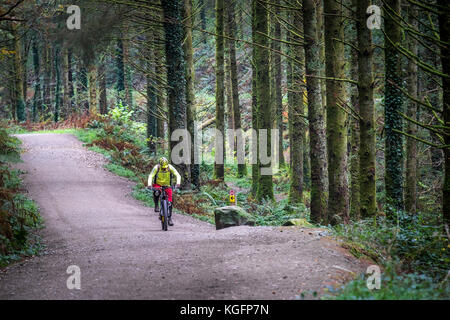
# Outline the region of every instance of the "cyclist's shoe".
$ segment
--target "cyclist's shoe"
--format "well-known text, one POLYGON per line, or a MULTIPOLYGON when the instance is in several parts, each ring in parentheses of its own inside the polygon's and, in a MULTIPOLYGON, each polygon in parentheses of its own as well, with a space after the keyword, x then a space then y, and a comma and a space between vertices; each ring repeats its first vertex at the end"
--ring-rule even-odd
POLYGON ((171 217, 169 217, 168 220, 168 224, 169 226, 173 226, 174 224, 171 217))

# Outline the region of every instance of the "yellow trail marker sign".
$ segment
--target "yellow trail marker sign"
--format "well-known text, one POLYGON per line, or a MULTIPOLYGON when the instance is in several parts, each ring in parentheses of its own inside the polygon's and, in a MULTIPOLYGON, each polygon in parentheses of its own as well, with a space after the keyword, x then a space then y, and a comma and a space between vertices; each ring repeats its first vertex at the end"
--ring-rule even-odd
POLYGON ((236 199, 235 194, 233 190, 230 190, 229 199, 230 204, 235 205, 236 205, 236 199))

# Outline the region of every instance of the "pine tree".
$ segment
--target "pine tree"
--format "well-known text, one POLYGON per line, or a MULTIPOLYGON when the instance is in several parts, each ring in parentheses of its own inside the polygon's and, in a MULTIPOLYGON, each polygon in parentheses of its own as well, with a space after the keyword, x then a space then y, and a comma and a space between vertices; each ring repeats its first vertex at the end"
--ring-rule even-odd
POLYGON ((320 74, 320 67, 321 63, 319 53, 321 49, 320 41, 317 30, 318 26, 317 21, 317 13, 320 9, 321 4, 313 0, 303 0, 303 16, 311 18, 304 20, 305 62, 305 66, 306 74, 311 77, 306 77, 306 81, 308 101, 308 117, 310 137, 311 181, 311 201, 310 208, 312 221, 318 223, 324 223, 328 220, 326 218, 327 200, 327 160, 326 143, 325 120, 325 109, 322 103, 321 86, 320 80, 316 77, 320 74))
POLYGON ((395 19, 395 14, 400 14, 400 6, 401 0, 386 0, 384 8, 385 21, 385 172, 385 183, 387 204, 389 205, 387 209, 388 217, 393 218, 393 211, 390 209, 399 210, 403 209, 403 179, 402 175, 403 163, 403 136, 394 130, 402 131, 402 119, 398 111, 402 110, 403 99, 401 90, 399 89, 402 85, 400 52, 394 47, 400 45, 402 34, 401 27, 395 19))
POLYGON ((191 138, 191 183, 198 188, 199 184, 199 164, 194 163, 196 151, 194 147, 198 146, 194 143, 194 129, 196 114, 195 93, 194 89, 195 75, 193 54, 192 25, 193 27, 192 10, 192 0, 184 0, 184 18, 185 24, 184 31, 185 37, 183 50, 186 62, 186 104, 187 128, 190 134, 191 138))
POLYGON ((25 120, 25 103, 23 79, 23 71, 22 52, 22 48, 21 37, 19 33, 19 24, 14 23, 12 28, 12 32, 14 44, 14 65, 15 87, 15 101, 13 111, 13 118, 20 122, 25 120))
MULTIPOLYGON (((406 174, 405 197, 405 208, 408 213, 416 213, 417 207, 417 141, 409 137, 406 141, 406 174)), ((418 69, 417 64, 410 60, 408 60, 407 71, 407 91, 413 98, 418 99, 417 95, 418 91, 417 85, 418 81, 418 69)), ((416 30, 418 30, 418 8, 410 6, 408 9, 408 14, 409 24, 416 30)), ((412 119, 417 119, 417 103, 412 100, 408 100, 406 115, 412 119)), ((411 53, 417 56, 418 52, 418 43, 416 39, 410 35, 407 39, 411 53)), ((407 124, 406 132, 410 135, 417 136, 417 125, 409 120, 407 124)))
POLYGON ((216 94, 216 116, 215 120, 217 133, 216 134, 214 178, 223 181, 224 179, 224 167, 225 143, 224 131, 225 133, 224 116, 224 73, 224 36, 223 38, 224 30, 224 0, 216 0, 216 5, 215 9, 216 15, 216 94))
POLYGON ((375 215, 377 210, 376 201, 376 168, 375 111, 373 95, 373 65, 372 58, 373 54, 372 35, 371 31, 366 25, 367 16, 366 11, 371 2, 370 0, 357 0, 357 18, 356 23, 357 27, 358 49, 358 78, 359 110, 360 119, 359 123, 360 131, 360 139, 359 160, 360 167, 359 171, 360 203, 360 211, 362 217, 370 217, 375 215))
POLYGON ((444 6, 440 12, 439 17, 439 22, 440 40, 447 45, 441 46, 442 71, 446 76, 442 77, 443 95, 443 120, 446 127, 446 135, 444 135, 444 145, 447 145, 444 149, 444 159, 445 175, 443 185, 443 222, 448 226, 450 226, 450 146, 450 70, 450 12, 450 4, 443 1, 441 1, 442 5, 444 6))
POLYGON ((331 224, 335 224, 349 221, 349 204, 348 183, 346 175, 347 169, 347 113, 343 109, 346 102, 346 87, 344 82, 338 79, 345 79, 345 64, 343 36, 344 29, 342 5, 335 1, 324 1, 325 27, 325 48, 327 103, 327 135, 328 157, 329 196, 328 205, 328 219, 331 224))
POLYGON ((32 120, 36 122, 38 119, 38 117, 42 110, 42 100, 41 87, 40 66, 39 57, 39 51, 38 47, 37 40, 35 39, 32 46, 33 58, 33 62, 35 82, 35 87, 34 85, 35 92, 33 98, 33 103, 32 120))
MULTIPOLYGON (((305 126, 304 119, 303 86, 302 84, 304 76, 304 48, 301 46, 293 46, 293 53, 295 60, 292 67, 293 96, 290 116, 291 120, 290 126, 289 128, 292 142, 290 146, 292 159, 291 158, 290 176, 291 184, 289 192, 289 199, 290 203, 301 203, 303 200, 303 178, 304 156, 303 152, 305 134, 304 136, 305 126)), ((293 11, 293 21, 297 30, 303 30, 301 10, 293 11)), ((298 43, 301 41, 300 36, 296 32, 291 34, 292 41, 298 43)))
MULTIPOLYGON (((183 28, 181 24, 182 16, 182 3, 177 0, 161 0, 164 16, 165 44, 167 67, 167 91, 169 114, 169 149, 172 150, 175 144, 170 138, 172 133, 178 129, 186 129, 186 98, 185 61, 182 47, 183 39, 183 28)), ((189 165, 185 163, 175 165, 183 178, 183 187, 188 187, 190 179, 189 175, 190 171, 189 165)))
MULTIPOLYGON (((267 89, 270 88, 269 70, 268 59, 269 53, 267 49, 268 45, 267 32, 268 34, 268 18, 266 9, 256 0, 254 0, 255 14, 253 22, 255 25, 255 45, 253 49, 255 53, 256 80, 258 113, 257 111, 258 123, 258 145, 260 135, 262 134, 262 130, 266 130, 267 143, 265 147, 269 156, 271 152, 271 133, 272 123, 270 99, 270 91, 267 89)), ((257 196, 257 200, 268 199, 273 199, 273 188, 272 175, 260 171, 264 170, 271 171, 270 165, 264 164, 258 161, 260 170, 258 179, 257 196)), ((259 144, 259 148, 263 147, 259 144)))
MULTIPOLYGON (((235 41, 231 39, 227 40, 229 50, 230 62, 230 76, 231 84, 232 106, 233 109, 232 112, 234 128, 236 130, 241 130, 241 109, 239 97, 238 82, 237 69, 236 52, 235 41)), ((229 35, 232 38, 236 38, 235 6, 234 1, 228 5, 227 15, 229 35)), ((247 173, 246 168, 246 164, 244 163, 245 159, 239 159, 238 170, 237 177, 245 177, 247 173)), ((237 153, 237 142, 235 141, 234 145, 234 149, 237 153)))

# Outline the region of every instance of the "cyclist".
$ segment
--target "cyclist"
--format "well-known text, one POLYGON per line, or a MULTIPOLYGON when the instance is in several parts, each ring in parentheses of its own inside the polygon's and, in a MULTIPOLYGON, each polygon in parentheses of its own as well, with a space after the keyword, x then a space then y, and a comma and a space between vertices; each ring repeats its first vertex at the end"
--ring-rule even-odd
MULTIPOLYGON (((161 157, 158 164, 154 166, 149 176, 148 181, 148 187, 153 186, 152 187, 157 189, 163 186, 168 187, 165 191, 168 197, 169 206, 168 219, 168 224, 173 227, 172 216, 172 189, 169 187, 172 185, 172 175, 176 176, 176 188, 179 188, 181 183, 181 176, 175 168, 171 165, 165 157, 161 157)), ((153 197, 154 195, 155 212, 159 212, 159 197, 160 193, 154 190, 153 197)))

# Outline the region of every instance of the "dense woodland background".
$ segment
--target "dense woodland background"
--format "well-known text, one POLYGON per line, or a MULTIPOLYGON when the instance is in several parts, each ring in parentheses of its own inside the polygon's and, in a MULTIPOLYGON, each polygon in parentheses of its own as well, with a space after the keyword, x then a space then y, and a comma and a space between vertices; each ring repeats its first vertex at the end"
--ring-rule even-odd
MULTIPOLYGON (((141 153, 152 164, 159 155, 168 154, 175 144, 168 139, 175 129, 186 128, 193 134, 195 122, 203 129, 263 129, 278 128, 282 133, 278 142, 281 151, 279 174, 259 175, 262 164, 177 165, 183 176, 184 189, 198 190, 207 183, 231 182, 231 186, 247 187, 248 192, 239 201, 260 204, 285 199, 291 211, 302 207, 306 217, 316 224, 344 225, 382 217, 391 224, 412 223, 413 217, 425 217, 447 241, 450 215, 450 90, 449 18, 450 6, 446 1, 384 0, 285 0, 281 1, 245 0, 49 1, 3 0, 0 7, 0 113, 10 126, 16 125, 29 130, 82 126, 102 130, 104 135, 96 144, 106 149, 128 150, 134 160, 141 153), (67 30, 67 6, 75 4, 81 7, 81 30, 67 30), (374 3, 381 8, 381 29, 369 29, 367 8, 374 3)), ((140 166, 127 158, 123 165, 145 175, 151 164, 140 166)), ((441 261, 445 275, 449 262, 447 254, 441 261)))

